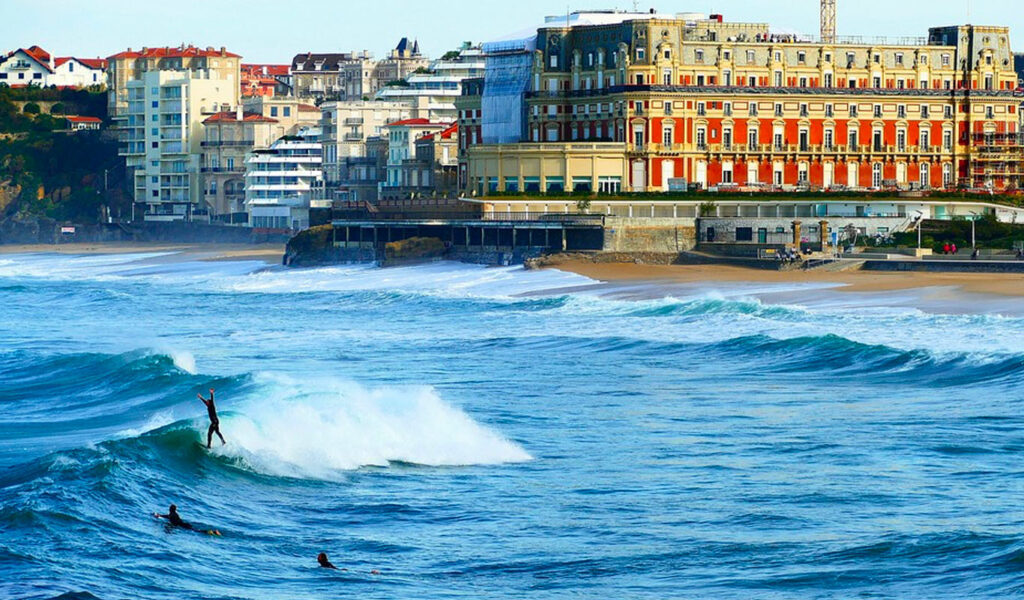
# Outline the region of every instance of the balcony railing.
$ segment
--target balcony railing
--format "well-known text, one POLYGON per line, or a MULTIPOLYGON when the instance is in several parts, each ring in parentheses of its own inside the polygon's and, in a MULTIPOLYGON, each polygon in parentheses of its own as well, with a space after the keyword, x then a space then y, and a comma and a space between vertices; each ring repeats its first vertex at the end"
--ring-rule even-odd
POLYGON ((241 140, 237 141, 201 141, 201 147, 251 147, 255 145, 254 140, 241 140))
POLYGON ((361 125, 364 123, 364 119, 361 117, 350 117, 344 119, 344 124, 350 126, 357 125, 361 125))

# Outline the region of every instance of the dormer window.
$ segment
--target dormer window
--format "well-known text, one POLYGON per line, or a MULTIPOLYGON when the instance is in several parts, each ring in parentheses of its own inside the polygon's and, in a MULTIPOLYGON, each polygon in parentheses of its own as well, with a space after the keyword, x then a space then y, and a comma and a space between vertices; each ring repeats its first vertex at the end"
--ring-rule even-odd
POLYGON ((806 52, 802 51, 799 51, 797 55, 798 61, 799 63, 804 64, 806 61, 806 52))
POLYGON ((895 54, 895 64, 898 66, 903 66, 904 64, 904 54, 902 53, 899 53, 895 54))
POLYGON ((704 51, 700 49, 696 50, 696 62, 699 63, 703 63, 704 61, 704 51))

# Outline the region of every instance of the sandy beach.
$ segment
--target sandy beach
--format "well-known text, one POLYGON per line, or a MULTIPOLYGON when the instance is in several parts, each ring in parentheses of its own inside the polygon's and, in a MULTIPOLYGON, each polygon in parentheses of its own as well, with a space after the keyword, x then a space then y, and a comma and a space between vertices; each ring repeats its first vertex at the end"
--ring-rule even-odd
POLYGON ((284 244, 264 244, 260 245, 242 244, 181 244, 154 242, 148 243, 139 243, 81 243, 14 245, 0 245, 0 254, 41 253, 76 254, 116 254, 166 252, 180 253, 197 260, 214 261, 241 260, 259 260, 271 264, 280 264, 285 251, 284 244))
POLYGON ((652 282, 692 283, 709 282, 800 283, 822 283, 841 284, 836 290, 854 292, 876 292, 937 287, 956 288, 971 293, 1024 297, 1024 274, 898 272, 894 273, 858 271, 837 272, 773 271, 723 265, 642 265, 623 263, 599 263, 571 260, 548 267, 572 272, 597 280, 615 283, 647 281, 652 282))

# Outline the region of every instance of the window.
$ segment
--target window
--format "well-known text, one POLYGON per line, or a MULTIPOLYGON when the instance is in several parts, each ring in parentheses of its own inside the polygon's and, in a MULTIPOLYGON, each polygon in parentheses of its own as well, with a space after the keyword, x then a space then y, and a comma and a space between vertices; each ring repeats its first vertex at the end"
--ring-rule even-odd
POLYGON ((695 58, 696 62, 700 64, 704 62, 704 52, 701 48, 696 50, 695 58))
POLYGON ((826 150, 830 151, 833 149, 834 141, 834 134, 833 130, 827 129, 824 133, 824 146, 826 150))
POLYGON ((858 117, 858 105, 852 103, 849 107, 849 117, 854 118, 858 117))
POLYGON ((723 52, 723 56, 724 60, 728 61, 731 60, 731 52, 727 50, 723 52))
POLYGON ((906 152, 906 131, 901 129, 897 131, 897 151, 902 152, 906 152))
POLYGON ((876 188, 880 188, 882 184, 882 164, 877 162, 872 164, 872 187, 876 188))
POLYGON ((783 116, 783 104, 781 103, 776 103, 775 106, 774 113, 776 117, 780 117, 783 116))
POLYGON ((825 53, 824 56, 824 62, 829 63, 833 62, 832 61, 832 54, 830 53, 825 53))
POLYGON ((930 135, 927 129, 922 129, 920 133, 920 145, 923 150, 928 150, 930 143, 930 135))
POLYGON ((943 144, 944 150, 949 151, 953 150, 953 132, 949 130, 943 131, 943 144))
POLYGON ((994 107, 992 106, 986 106, 985 111, 985 118, 990 120, 995 118, 994 117, 994 107))
POLYGON ((858 133, 855 129, 851 129, 848 134, 848 141, 849 151, 855 151, 858 147, 858 133))
POLYGON ((881 60, 880 59, 880 54, 874 54, 872 58, 872 59, 875 64, 880 64, 881 60))
POLYGON ((8 74, 6 73, 0 73, 0 79, 6 79, 8 78, 8 74))
POLYGON ((673 107, 673 103, 670 101, 666 101, 664 105, 664 114, 667 115, 672 115, 674 112, 673 107))
POLYGON ((853 67, 855 60, 855 53, 851 52, 848 52, 846 56, 847 62, 847 68, 849 68, 853 67))
POLYGON ((808 78, 804 77, 800 77, 802 78, 799 78, 799 87, 804 88, 808 87, 808 78))
POLYGON ((833 74, 831 73, 826 73, 824 76, 824 87, 829 88, 833 87, 833 74))
POLYGON ((667 48, 664 51, 664 57, 667 61, 671 59, 671 49, 667 48))
POLYGON ((804 103, 800 103, 800 115, 801 117, 805 117, 809 116, 808 104, 804 103))
POLYGON ((698 102, 697 107, 697 115, 700 116, 706 116, 706 106, 704 102, 698 102))
POLYGON ((33 75, 33 79, 42 79, 42 74, 40 73, 34 73, 33 75))
POLYGON ((746 53, 746 57, 748 65, 749 64, 754 64, 756 60, 756 58, 755 51, 749 49, 746 53))
POLYGON ((774 74, 775 87, 783 87, 783 75, 781 71, 775 71, 774 74))
POLYGON ((902 53, 896 53, 895 56, 895 64, 898 66, 903 66, 904 64, 904 54, 902 53))
POLYGON ((732 129, 726 128, 724 130, 723 128, 722 143, 725 150, 731 150, 732 146, 732 129))
POLYGON ((703 75, 697 75, 696 80, 696 85, 699 86, 704 86, 705 84, 705 76, 703 75))
POLYGON ((706 129, 702 128, 698 128, 696 136, 696 142, 698 150, 707 150, 706 133, 706 129))
POLYGON ((286 107, 283 107, 283 116, 285 117, 289 117, 290 115, 290 107, 286 107))
POLYGON ((882 81, 880 76, 875 76, 872 80, 872 87, 878 89, 882 87, 882 81))
POLYGON ((645 59, 645 49, 641 47, 637 47, 639 48, 636 48, 636 59, 639 63, 639 61, 644 61, 645 59))
POLYGON ((549 64, 550 68, 554 69, 558 67, 558 55, 554 54, 549 55, 549 64))
POLYGON ((747 143, 749 149, 755 149, 758 145, 758 138, 759 140, 758 131, 756 128, 749 128, 748 131, 748 138, 747 143))
POLYGON ((897 110, 897 114, 898 118, 906 118, 906 106, 904 105, 898 105, 897 110))
POLYGON ((154 101, 151 102, 151 107, 154 108, 158 108, 159 106, 159 101, 154 100, 154 101))
POLYGON ((797 58, 798 62, 802 64, 806 63, 806 52, 804 51, 799 51, 797 54, 797 58))
POLYGON ((273 117, 277 117, 278 115, 278 107, 274 106, 272 106, 270 110, 270 116, 273 117))
POLYGON ((729 117, 727 116, 732 116, 733 113, 732 108, 732 103, 730 102, 725 102, 723 106, 723 115, 729 117))
POLYGON ((881 118, 883 113, 882 112, 882 105, 878 104, 876 104, 873 108, 873 114, 874 118, 881 118))
POLYGON ((830 118, 834 116, 834 109, 833 104, 826 104, 825 107, 825 116, 830 118))
POLYGON ((921 109, 921 118, 924 119, 928 119, 930 115, 929 110, 929 106, 927 105, 922 105, 920 111, 921 109))
POLYGON ((663 74, 663 85, 668 86, 672 85, 672 74, 671 70, 666 70, 663 74))
POLYGON ((944 118, 947 119, 952 119, 953 117, 953 113, 952 106, 948 105, 947 105, 945 106, 944 107, 944 118))
POLYGON ((941 64, 944 68, 950 66, 950 55, 948 54, 942 54, 941 57, 941 64))
POLYGON ((784 142, 783 133, 777 131, 774 133, 773 140, 775 150, 780 151, 784 149, 784 142))
POLYGON ((669 147, 673 146, 673 128, 667 126, 663 128, 663 137, 662 142, 664 146, 669 147))
POLYGON ((756 102, 750 102, 749 105, 749 116, 757 116, 758 114, 758 106, 756 102))

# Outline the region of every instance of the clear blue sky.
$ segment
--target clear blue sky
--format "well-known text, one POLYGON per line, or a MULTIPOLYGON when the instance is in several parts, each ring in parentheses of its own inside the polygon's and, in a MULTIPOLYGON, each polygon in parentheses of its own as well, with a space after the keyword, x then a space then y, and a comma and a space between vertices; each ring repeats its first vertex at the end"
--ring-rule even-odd
MULTIPOLYGON (((245 62, 288 63, 294 54, 307 51, 343 51, 367 48, 380 57, 403 36, 418 38, 424 52, 435 57, 465 41, 485 41, 539 25, 547 14, 564 14, 567 5, 555 0, 273 0, 34 0, 27 2, 0 0, 0 51, 37 44, 58 55, 106 56, 130 47, 188 44, 223 47, 242 55, 245 62)), ((969 3, 973 24, 1009 25, 1015 51, 1024 50, 1024 11, 1017 0, 839 0, 839 35, 924 36, 929 26, 966 23, 969 3)), ((662 12, 698 11, 723 13, 727 20, 767 22, 776 27, 814 34, 818 29, 818 0, 728 0, 656 1, 648 0, 637 3, 642 10, 653 7, 662 12)), ((590 8, 632 8, 631 0, 570 1, 566 4, 574 10, 590 8)))

